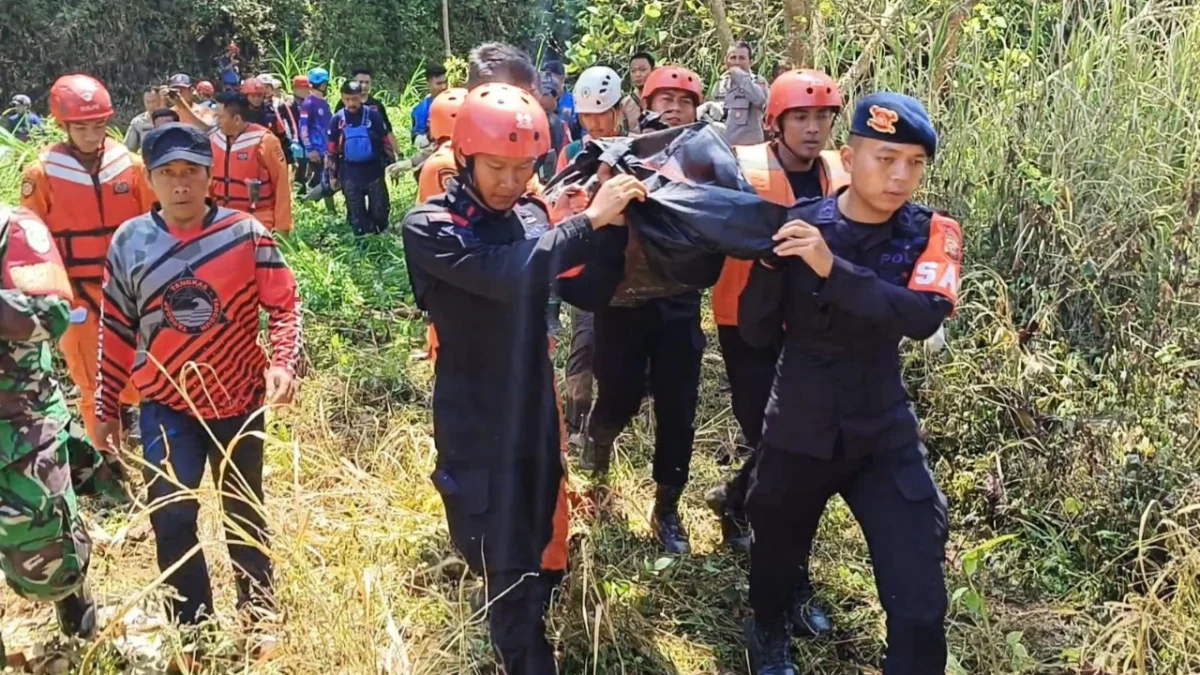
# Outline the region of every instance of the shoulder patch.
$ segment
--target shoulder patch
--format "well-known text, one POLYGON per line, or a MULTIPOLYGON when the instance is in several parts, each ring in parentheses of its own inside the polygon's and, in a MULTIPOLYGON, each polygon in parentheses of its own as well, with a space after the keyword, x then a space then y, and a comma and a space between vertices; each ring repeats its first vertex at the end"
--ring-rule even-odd
POLYGON ((22 229, 27 244, 32 251, 40 255, 48 254, 53 246, 53 242, 48 229, 41 223, 29 218, 17 218, 17 224, 22 229))
POLYGON ((937 294, 943 296, 953 304, 957 303, 961 273, 961 261, 963 253, 961 226, 952 219, 934 214, 929 225, 929 239, 926 248, 916 262, 908 287, 913 290, 937 294))

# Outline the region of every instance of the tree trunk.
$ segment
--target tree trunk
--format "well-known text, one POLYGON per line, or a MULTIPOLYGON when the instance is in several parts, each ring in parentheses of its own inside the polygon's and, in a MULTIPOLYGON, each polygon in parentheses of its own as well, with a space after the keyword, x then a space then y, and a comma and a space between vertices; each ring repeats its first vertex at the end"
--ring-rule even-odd
POLYGON ((807 68, 812 66, 808 46, 811 23, 808 0, 784 0, 784 10, 785 28, 788 38, 788 51, 789 59, 793 68, 807 68))
POLYGON ((726 6, 724 0, 709 0, 709 7, 714 19, 716 25, 718 36, 721 42, 723 51, 727 51, 732 44, 734 40, 731 29, 727 21, 726 6))
POLYGON ((452 56, 450 35, 449 0, 442 0, 441 4, 442 8, 443 35, 446 57, 452 56))
POLYGON ((839 88, 844 92, 849 92, 854 83, 867 72, 870 67, 874 52, 878 49, 897 14, 903 5, 904 0, 890 0, 879 20, 874 33, 864 45, 862 50, 850 68, 839 81, 839 88))
POLYGON ((933 84, 933 92, 935 96, 940 96, 945 86, 948 75, 955 59, 962 26, 970 14, 972 4, 970 0, 962 0, 954 7, 948 20, 946 41, 937 62, 933 84))

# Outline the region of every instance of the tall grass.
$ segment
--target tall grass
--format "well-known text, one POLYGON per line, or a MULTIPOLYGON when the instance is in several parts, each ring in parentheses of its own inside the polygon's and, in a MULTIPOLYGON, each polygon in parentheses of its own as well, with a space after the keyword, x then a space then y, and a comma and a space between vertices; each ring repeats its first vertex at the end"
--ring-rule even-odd
MULTIPOLYGON (((1200 398, 1195 373, 1199 348, 1195 226, 1200 200, 1200 12, 1192 3, 1132 1, 976 5, 949 61, 943 9, 908 7, 907 26, 922 38, 886 45, 851 96, 879 87, 907 91, 926 100, 944 141, 922 198, 962 220, 968 243, 963 295, 946 354, 906 351, 906 369, 939 481, 951 499, 953 522, 949 562, 951 673, 1187 674, 1200 672, 1200 483, 1197 479, 1200 398)), ((482 615, 468 602, 476 587, 449 544, 438 497, 427 481, 434 460, 428 404, 432 376, 428 363, 410 359, 423 338, 397 237, 355 242, 344 222, 308 205, 299 205, 297 233, 284 247, 304 289, 310 374, 296 408, 272 419, 267 490, 288 651, 281 660, 246 672, 461 674, 496 672, 482 615)), ((646 413, 619 439, 610 517, 600 520, 581 510, 573 520, 571 573, 555 603, 549 623, 566 672, 645 675, 747 672, 738 620, 745 610, 746 562, 721 550, 719 530, 700 497, 729 471, 714 461, 736 435, 714 349, 705 358, 692 484, 682 509, 696 552, 688 558, 663 558, 650 537, 652 426, 646 413)), ((796 645, 803 672, 850 674, 878 663, 884 630, 865 545, 844 504, 834 500, 822 524, 813 561, 816 585, 838 624, 835 639, 796 645)), ((156 578, 149 541, 131 541, 101 554, 93 572, 103 601, 120 604, 156 578)), ((844 29, 836 16, 822 16, 813 49, 819 63, 845 63, 866 35, 844 29)), ((22 149, 0 158, 0 199, 14 199, 22 149)), ((210 551, 226 627, 232 582, 215 545, 210 551)), ((93 672, 128 672, 107 642, 93 672)), ((393 188, 395 221, 415 191, 408 182, 393 188)), ((403 109, 420 100, 414 79, 397 98, 403 109)), ((291 55, 276 66, 284 75, 308 61, 291 55)), ((211 514, 205 521, 207 541, 220 540, 211 514)), ((881 2, 870 2, 861 12, 881 13, 881 2)))

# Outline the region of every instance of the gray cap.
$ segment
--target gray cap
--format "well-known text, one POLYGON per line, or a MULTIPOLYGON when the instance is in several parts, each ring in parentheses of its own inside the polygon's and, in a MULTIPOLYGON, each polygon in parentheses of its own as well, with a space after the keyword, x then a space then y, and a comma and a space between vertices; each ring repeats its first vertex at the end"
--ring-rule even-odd
POLYGON ((31 106, 32 102, 30 98, 26 95, 18 94, 13 97, 11 101, 11 105, 16 106, 31 106))
POLYGON ((149 132, 143 141, 142 154, 148 170, 153 170, 173 161, 181 160, 206 167, 212 167, 213 157, 211 143, 208 136, 193 126, 181 123, 169 123, 149 132))
POLYGON ((178 73, 171 76, 169 80, 169 88, 192 88, 192 83, 191 78, 186 74, 182 73, 178 73))

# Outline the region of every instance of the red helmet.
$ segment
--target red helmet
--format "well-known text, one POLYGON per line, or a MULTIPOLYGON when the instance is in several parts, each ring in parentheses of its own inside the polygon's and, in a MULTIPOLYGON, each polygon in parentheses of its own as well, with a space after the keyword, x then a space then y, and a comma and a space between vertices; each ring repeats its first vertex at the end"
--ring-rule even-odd
POLYGON ((454 129, 454 148, 464 156, 487 154, 516 158, 538 158, 549 152, 551 148, 549 123, 546 114, 538 101, 526 91, 506 84, 488 83, 471 90, 459 109, 454 129))
POLYGON ((49 99, 51 114, 61 123, 103 120, 113 117, 114 112, 110 95, 102 83, 88 75, 76 74, 60 77, 52 87, 49 99))
POLYGON ((650 100, 657 91, 668 89, 678 89, 691 93, 694 97, 697 105, 704 101, 703 87, 700 77, 695 72, 679 66, 663 66, 653 70, 647 79, 642 89, 641 95, 644 105, 648 106, 650 100))
POLYGON ((429 129, 430 137, 436 141, 443 138, 450 138, 454 132, 457 115, 467 96, 468 90, 461 88, 451 88, 438 95, 433 101, 429 110, 429 129))
POLYGON ((304 87, 310 87, 310 83, 308 77, 305 75, 298 75, 293 78, 293 88, 304 87))
POLYGON ((206 80, 202 80, 197 84, 195 89, 197 93, 205 95, 211 95, 215 93, 215 89, 213 84, 206 80))
POLYGON ((820 71, 804 69, 788 71, 779 75, 771 85, 768 100, 765 121, 766 128, 774 128, 776 121, 788 110, 799 108, 835 108, 840 110, 843 105, 842 97, 837 84, 831 77, 820 71))
POLYGON ((245 95, 253 95, 260 94, 264 95, 268 93, 265 83, 257 78, 249 78, 242 81, 240 88, 240 92, 245 95))

